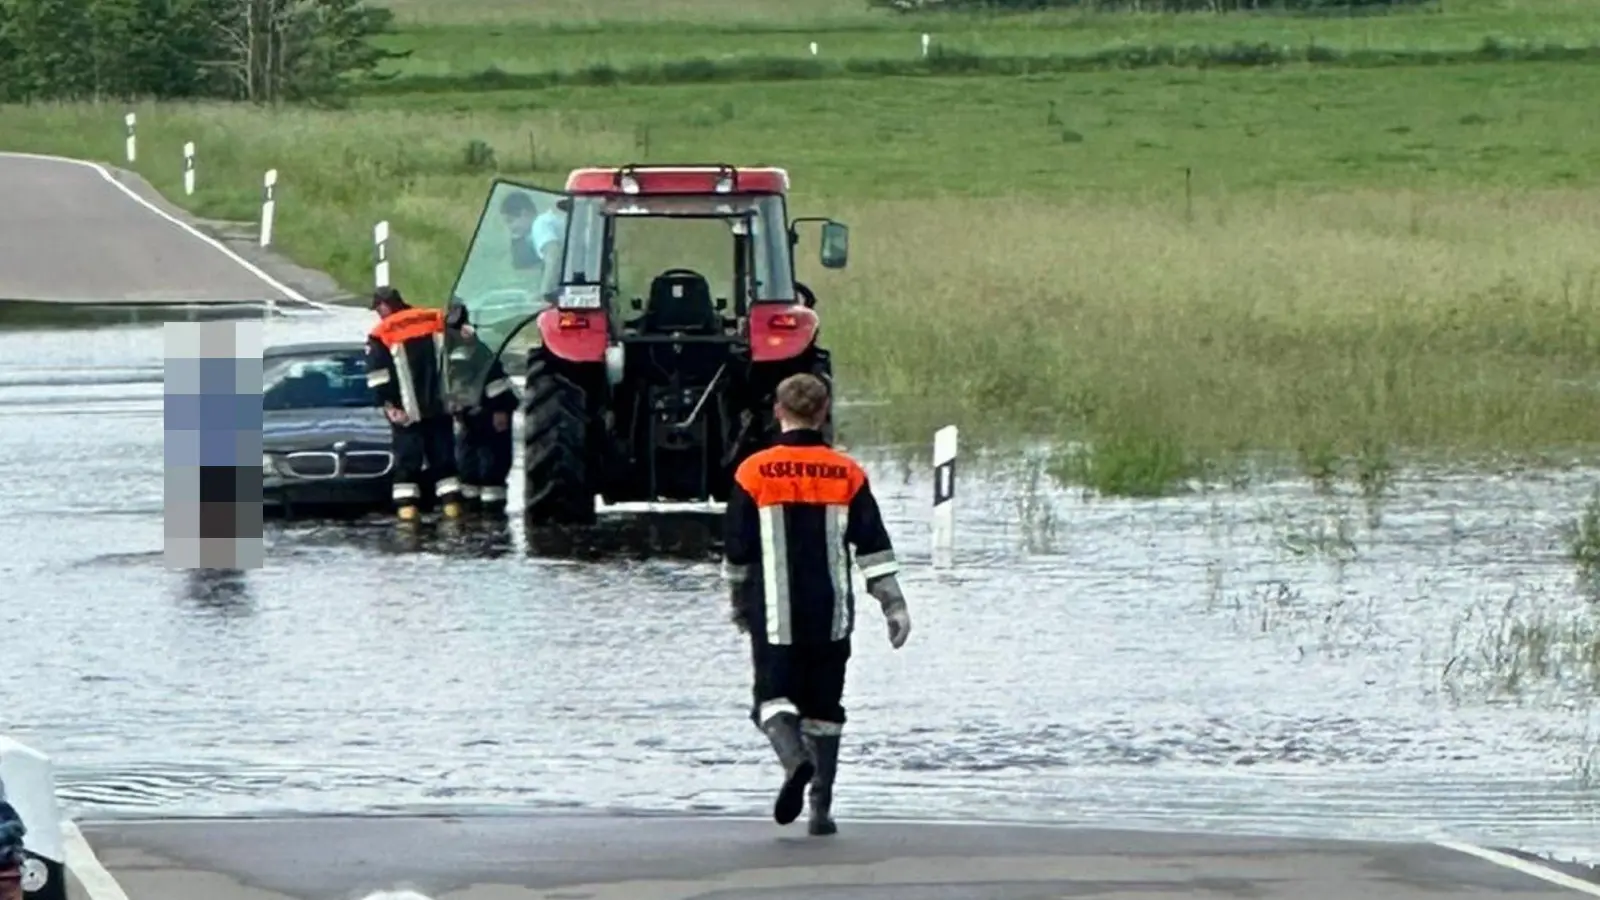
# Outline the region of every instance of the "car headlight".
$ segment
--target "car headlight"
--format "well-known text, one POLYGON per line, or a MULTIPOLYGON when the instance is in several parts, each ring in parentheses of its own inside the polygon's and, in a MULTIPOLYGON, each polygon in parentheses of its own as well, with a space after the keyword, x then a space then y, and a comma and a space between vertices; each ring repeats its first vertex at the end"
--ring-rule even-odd
POLYGON ((263 476, 270 476, 278 474, 277 466, 275 457, 269 454, 263 454, 262 460, 263 476))

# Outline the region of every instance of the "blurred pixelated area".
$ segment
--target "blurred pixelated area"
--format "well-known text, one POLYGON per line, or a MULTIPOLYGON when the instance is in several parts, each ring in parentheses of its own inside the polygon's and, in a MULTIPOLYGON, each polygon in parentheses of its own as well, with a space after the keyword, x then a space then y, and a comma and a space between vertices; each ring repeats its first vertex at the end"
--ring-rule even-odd
POLYGON ((164 327, 164 555, 167 568, 235 571, 262 567, 264 559, 262 486, 263 370, 263 327, 259 321, 168 322, 164 327))

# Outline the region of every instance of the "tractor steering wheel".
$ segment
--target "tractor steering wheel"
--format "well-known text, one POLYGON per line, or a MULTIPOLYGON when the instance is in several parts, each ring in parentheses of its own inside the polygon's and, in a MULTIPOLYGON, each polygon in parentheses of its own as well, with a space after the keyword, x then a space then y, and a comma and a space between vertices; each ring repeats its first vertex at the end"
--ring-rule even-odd
POLYGON ((704 278, 702 274, 694 270, 686 268, 671 268, 661 272, 655 277, 658 278, 687 275, 704 278))
POLYGON ((816 297, 809 287, 800 282, 796 281, 795 284, 796 291, 800 298, 803 305, 809 309, 814 307, 816 303, 816 297))

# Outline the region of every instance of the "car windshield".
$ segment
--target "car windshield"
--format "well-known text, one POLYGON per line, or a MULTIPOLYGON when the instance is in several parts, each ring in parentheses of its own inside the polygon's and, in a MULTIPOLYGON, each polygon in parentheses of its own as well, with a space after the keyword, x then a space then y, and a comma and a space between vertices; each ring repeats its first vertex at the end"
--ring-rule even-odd
POLYGON ((367 384, 364 352, 359 349, 345 351, 269 356, 264 367, 263 404, 264 411, 345 407, 373 407, 377 405, 377 398, 367 384))

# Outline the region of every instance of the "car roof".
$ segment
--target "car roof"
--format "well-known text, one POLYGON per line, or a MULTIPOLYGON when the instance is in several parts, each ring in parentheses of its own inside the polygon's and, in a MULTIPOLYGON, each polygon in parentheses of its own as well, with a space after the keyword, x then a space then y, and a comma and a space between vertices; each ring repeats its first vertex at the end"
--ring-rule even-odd
POLYGON ((340 354, 347 353, 364 353, 365 346, 363 342, 349 341, 325 341, 323 342, 306 342, 275 345, 264 349, 263 357, 340 354))

